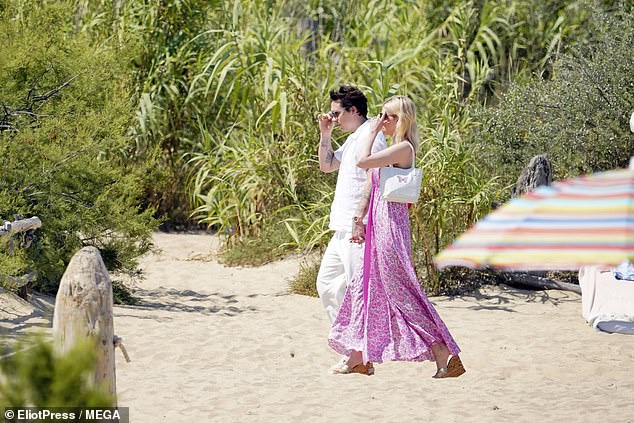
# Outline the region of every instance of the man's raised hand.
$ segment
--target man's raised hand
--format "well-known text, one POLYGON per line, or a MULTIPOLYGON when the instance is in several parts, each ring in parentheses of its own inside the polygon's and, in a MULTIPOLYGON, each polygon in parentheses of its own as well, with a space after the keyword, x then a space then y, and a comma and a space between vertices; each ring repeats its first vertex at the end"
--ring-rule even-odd
POLYGON ((324 113, 317 116, 319 122, 320 132, 323 134, 331 135, 329 134, 331 133, 336 121, 336 119, 332 117, 330 113, 324 113))

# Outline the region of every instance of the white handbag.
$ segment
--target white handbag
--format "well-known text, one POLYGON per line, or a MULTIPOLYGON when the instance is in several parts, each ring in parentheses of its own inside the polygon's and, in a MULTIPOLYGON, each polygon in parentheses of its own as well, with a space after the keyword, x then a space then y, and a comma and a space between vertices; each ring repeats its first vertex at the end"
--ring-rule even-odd
POLYGON ((412 149, 413 157, 412 164, 409 169, 405 169, 394 167, 382 167, 380 170, 380 190, 383 201, 409 203, 415 204, 418 200, 420 194, 422 178, 422 170, 415 167, 415 156, 413 147, 410 143, 406 141, 412 149))

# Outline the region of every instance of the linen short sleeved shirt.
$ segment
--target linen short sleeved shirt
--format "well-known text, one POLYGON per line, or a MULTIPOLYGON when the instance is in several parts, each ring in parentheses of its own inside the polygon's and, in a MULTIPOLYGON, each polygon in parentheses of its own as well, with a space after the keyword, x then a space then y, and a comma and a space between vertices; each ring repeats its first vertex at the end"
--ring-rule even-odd
MULTIPOLYGON (((352 232, 352 219, 362 195, 367 176, 366 170, 356 166, 357 155, 371 129, 370 121, 368 120, 359 127, 356 131, 349 135, 344 144, 334 152, 335 158, 340 161, 336 187, 333 202, 331 206, 329 229, 336 231, 343 231, 352 232)), ((385 136, 380 131, 373 144, 372 153, 380 151, 387 147, 385 136)))

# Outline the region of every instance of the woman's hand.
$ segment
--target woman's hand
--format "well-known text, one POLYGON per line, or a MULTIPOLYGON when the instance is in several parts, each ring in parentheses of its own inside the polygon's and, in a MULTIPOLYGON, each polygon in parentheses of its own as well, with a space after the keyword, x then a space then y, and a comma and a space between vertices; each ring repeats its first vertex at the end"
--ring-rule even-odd
POLYGON ((358 222, 353 222, 352 231, 352 235, 350 239, 350 241, 356 243, 361 244, 365 242, 365 223, 364 225, 362 221, 356 221, 358 222))
POLYGON ((374 134, 378 134, 382 129, 383 126, 387 119, 387 113, 383 112, 382 112, 376 117, 372 118, 371 129, 374 134))

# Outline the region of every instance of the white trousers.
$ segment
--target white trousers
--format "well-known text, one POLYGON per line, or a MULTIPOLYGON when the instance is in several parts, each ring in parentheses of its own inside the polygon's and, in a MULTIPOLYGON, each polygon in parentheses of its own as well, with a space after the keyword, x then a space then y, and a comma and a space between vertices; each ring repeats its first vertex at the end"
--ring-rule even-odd
POLYGON ((350 242, 351 232, 347 231, 336 231, 333 235, 324 254, 318 274, 316 284, 317 290, 331 324, 335 319, 344 297, 348 282, 352 279, 355 269, 361 258, 364 246, 361 244, 350 242))

